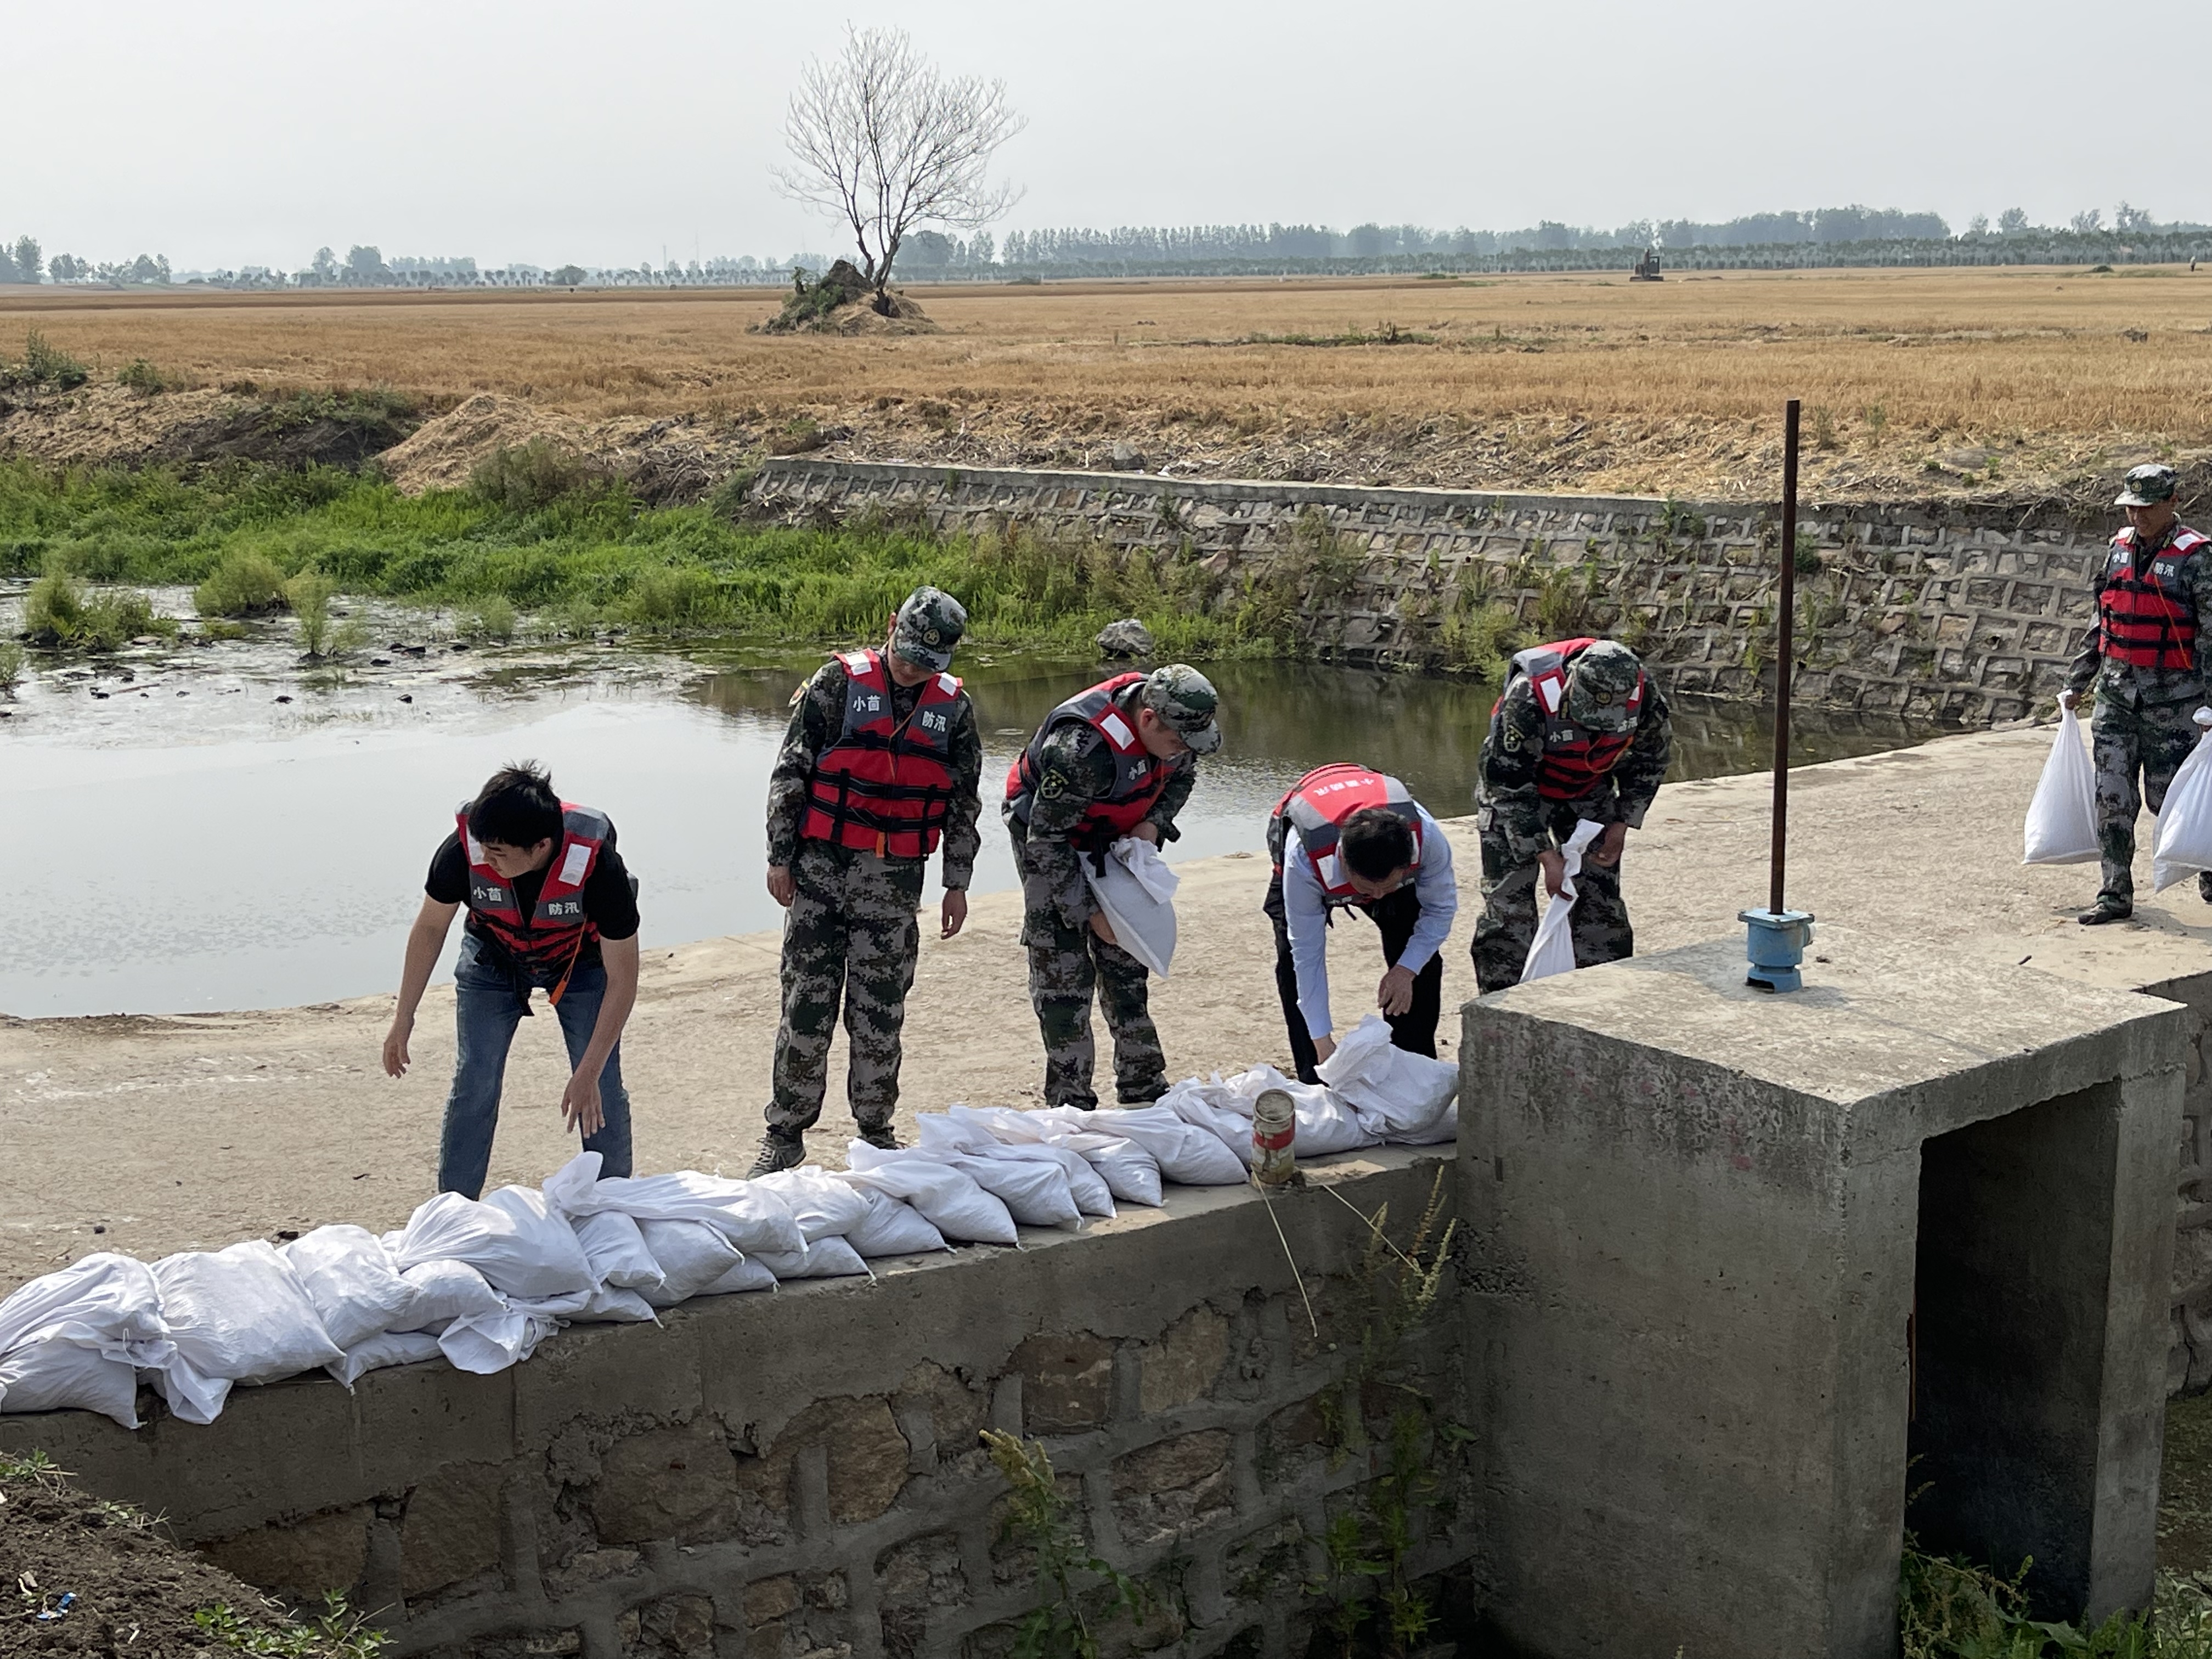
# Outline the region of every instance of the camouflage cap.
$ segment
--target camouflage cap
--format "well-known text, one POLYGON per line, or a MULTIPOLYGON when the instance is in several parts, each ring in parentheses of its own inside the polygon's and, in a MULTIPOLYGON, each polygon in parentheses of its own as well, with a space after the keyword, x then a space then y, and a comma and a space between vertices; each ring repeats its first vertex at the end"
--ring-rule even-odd
POLYGON ((1141 702, 1180 734, 1194 753, 1209 754, 1219 750, 1222 739, 1217 720, 1218 700, 1217 691, 1207 678, 1188 665, 1173 664, 1152 671, 1143 685, 1141 702))
POLYGON ((1577 655, 1570 667, 1564 707, 1569 719, 1590 730, 1616 732, 1629 730, 1635 722, 1626 702, 1639 683, 1643 672, 1639 659, 1628 647, 1613 641, 1599 639, 1577 655))
POLYGON ((2172 501, 2178 491, 2178 476, 2173 467, 2161 464, 2147 464, 2132 468, 2125 474, 2123 489, 2114 504, 2121 507, 2149 506, 2172 501))
POLYGON ((950 667, 954 649, 965 630, 968 614, 957 600, 936 587, 925 586, 914 591, 900 607, 894 624, 891 644, 895 654, 915 665, 942 672, 950 667))

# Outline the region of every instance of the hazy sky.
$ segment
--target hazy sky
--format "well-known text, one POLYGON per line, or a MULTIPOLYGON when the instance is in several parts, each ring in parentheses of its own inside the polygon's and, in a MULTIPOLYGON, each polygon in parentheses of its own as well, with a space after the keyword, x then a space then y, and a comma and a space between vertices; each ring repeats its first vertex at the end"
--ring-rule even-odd
POLYGON ((1608 226, 1638 216, 1720 219, 1753 210, 1860 203, 1967 217, 2017 204, 2043 223, 2124 198, 2164 218, 2212 219, 2205 142, 2185 67, 2212 56, 2212 7, 2199 0, 2142 0, 2121 21, 2052 0, 1883 0, 1789 8, 1744 0, 1408 1, 1382 7, 1291 0, 1122 0, 1096 7, 974 0, 787 6, 665 0, 638 8, 566 0, 392 0, 358 9, 282 0, 0 0, 10 76, 0 155, 0 232, 98 259, 165 252, 179 267, 304 264, 318 246, 368 242, 396 253, 609 264, 842 246, 838 235, 771 190, 783 111, 799 64, 837 47, 843 21, 899 24, 950 69, 1003 78, 1030 125, 1004 153, 1003 168, 1028 194, 999 228, 1267 220, 1514 228, 1546 217, 1608 226))

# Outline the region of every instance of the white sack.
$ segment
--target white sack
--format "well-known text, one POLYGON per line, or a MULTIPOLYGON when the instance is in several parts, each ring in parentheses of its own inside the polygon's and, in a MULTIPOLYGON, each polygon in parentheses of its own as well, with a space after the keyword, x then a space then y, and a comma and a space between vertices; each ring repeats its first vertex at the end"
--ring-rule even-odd
POLYGON ((940 1144, 981 1158, 1020 1160, 1047 1164, 1057 1170, 1066 1183, 1071 1200, 1080 1215, 1111 1218, 1115 1213, 1111 1192, 1080 1153, 1048 1143, 1040 1137, 1004 1138, 992 1132, 988 1113, 956 1104, 946 1113, 918 1115, 917 1125, 924 1151, 929 1152, 933 1133, 940 1144))
POLYGON ((585 1305, 567 1316, 574 1322, 658 1322, 656 1311, 638 1291, 607 1284, 597 1288, 585 1305))
POLYGON ((437 1339, 441 1351, 457 1369, 481 1375, 496 1374, 529 1358, 539 1344, 559 1328, 557 1318, 511 1309, 497 1314, 453 1322, 437 1339))
POLYGON ((361 1376, 372 1370, 403 1364, 422 1363, 441 1357, 438 1338, 424 1331, 380 1333, 348 1349, 338 1361, 327 1364, 326 1371, 350 1390, 361 1376))
POLYGON ((152 1273, 161 1292, 164 1322, 179 1360, 204 1378, 263 1383, 319 1368, 343 1357, 340 1349, 331 1341, 307 1293, 281 1254, 264 1240, 235 1243, 217 1253, 186 1252, 153 1263, 152 1273))
POLYGON ((73 1408, 96 1412, 131 1430, 141 1426, 136 1410, 138 1368, 157 1368, 171 1360, 174 1350, 167 1341, 105 1336, 75 1321, 64 1321, 42 1330, 0 1356, 0 1413, 26 1413, 73 1408))
MULTIPOLYGON (((1009 1145, 1043 1144, 1076 1152, 1096 1170, 1110 1199, 1157 1206, 1162 1202, 1160 1167, 1155 1158, 1133 1142, 1110 1134, 1072 1129, 1055 1115, 1006 1108, 984 1109, 954 1107, 950 1115, 966 1114, 996 1139, 1009 1145)), ((1071 1189, 1087 1213, 1110 1214, 1110 1210, 1091 1210, 1082 1190, 1071 1182, 1071 1189)))
POLYGON ((660 1175, 599 1180, 586 1193, 561 1192, 556 1198, 572 1215, 619 1209, 640 1220, 694 1220, 715 1227, 739 1252, 799 1250, 805 1243, 790 1211, 773 1192, 758 1182, 684 1171, 660 1175))
POLYGON ((1258 1095, 1272 1088, 1290 1095, 1294 1109, 1296 1149, 1303 1155, 1320 1157, 1378 1144, 1382 1137, 1365 1127, 1351 1105, 1323 1085, 1306 1085, 1269 1065, 1260 1065, 1228 1079, 1224 1086, 1217 1078, 1216 1086, 1228 1089, 1231 1109, 1239 1113, 1244 1125, 1243 1145, 1249 1149, 1252 1116, 1258 1095))
POLYGON ((745 1258, 719 1230, 702 1221, 647 1219, 639 1223, 641 1234, 664 1277, 661 1285, 641 1293, 653 1307, 671 1307, 702 1292, 745 1258))
POLYGON ((1134 837, 1125 837, 1112 842, 1104 855, 1103 874, 1086 857, 1082 865, 1093 896, 1115 933, 1117 943, 1155 974, 1167 978, 1176 941, 1176 919, 1172 902, 1180 880, 1152 842, 1134 837))
POLYGON ((286 1244, 281 1252, 311 1301, 332 1343, 348 1352, 380 1332, 414 1329, 415 1288, 404 1279, 379 1238, 359 1226, 332 1224, 318 1228, 286 1244))
POLYGON ((165 1359, 140 1370, 140 1379, 151 1384, 168 1404, 173 1414, 182 1421, 201 1425, 212 1424, 221 1413, 235 1383, 232 1379, 209 1377, 173 1351, 165 1359))
POLYGON ((404 1269, 401 1277, 414 1289, 416 1297, 410 1313, 416 1332, 439 1332, 455 1321, 499 1314, 506 1310, 506 1301, 474 1267, 458 1261, 435 1259, 404 1269))
POLYGON ((754 1185, 769 1190, 788 1207, 808 1245, 830 1237, 845 1236, 866 1223, 871 1208, 869 1198, 834 1173, 816 1166, 804 1164, 753 1179, 754 1185))
POLYGON ((1431 1128, 1457 1094, 1458 1068, 1454 1063, 1395 1048, 1387 1023, 1381 1015, 1370 1013, 1339 1042, 1329 1059, 1320 1063, 1316 1072, 1330 1091, 1352 1109, 1363 1129, 1374 1137, 1393 1140, 1431 1128))
POLYGON ((1455 1099, 1433 1123, 1421 1129, 1394 1134, 1389 1138, 1394 1145, 1422 1146, 1451 1143, 1456 1139, 1458 1132, 1458 1104, 1455 1099))
MULTIPOLYGON (((1000 1199, 1017 1224, 1040 1227, 1054 1226, 1080 1229, 1084 1218, 1073 1198, 1066 1175, 1056 1166, 1008 1157, 947 1151, 938 1160, 973 1179, 985 1192, 1000 1199)), ((1003 1153, 1015 1149, 1000 1148, 1003 1153)))
POLYGON ((2062 709, 2053 744, 2030 803, 2025 823, 2023 865, 2063 865, 2094 861, 2100 858, 2094 764, 2084 746, 2079 720, 2072 709, 2062 709))
POLYGON ((779 1280, 870 1274, 870 1270, 862 1258, 843 1236, 829 1236, 811 1243, 799 1255, 765 1254, 746 1259, 759 1265, 779 1280))
POLYGON ((1604 827, 1584 818, 1579 821, 1563 850, 1565 874, 1560 893, 1553 898, 1540 921, 1518 982, 1526 983, 1544 977, 1574 970, 1577 966, 1569 922, 1576 894, 1574 878, 1579 872, 1584 851, 1604 827))
POLYGON ((1211 1086, 1193 1078, 1173 1085, 1156 1104, 1173 1113, 1190 1127, 1208 1133, 1249 1170, 1252 1160, 1250 1108, 1248 1102, 1240 1115, 1232 1097, 1217 1074, 1211 1086))
POLYGON ((947 1239, 1014 1246, 1019 1240, 1015 1222, 1006 1204, 977 1184, 969 1176, 943 1163, 917 1158, 909 1152, 889 1152, 857 1140, 848 1146, 848 1181, 908 1201, 947 1239))
POLYGON ((107 1251, 86 1255, 70 1266, 27 1282, 0 1303, 0 1354, 51 1326, 65 1320, 99 1334, 125 1340, 156 1340, 165 1336, 160 1293, 150 1269, 137 1259, 107 1251))
POLYGON ((862 1258, 915 1255, 951 1249, 941 1232, 912 1205, 884 1191, 855 1185, 851 1188, 869 1205, 866 1218, 844 1237, 862 1258))
POLYGON ((1143 1108, 1101 1109, 1087 1113, 1071 1108, 1049 1109, 1032 1115, 1054 1117, 1066 1126, 1085 1131, 1103 1132, 1133 1143, 1153 1158, 1165 1181, 1192 1186, 1238 1184, 1247 1180, 1247 1162, 1210 1131, 1186 1123, 1170 1109, 1157 1104, 1143 1108))
POLYGON ((572 1227, 563 1217, 552 1212, 542 1191, 507 1186, 480 1202, 451 1192, 436 1194, 414 1211, 394 1257, 403 1270, 432 1260, 460 1261, 476 1268, 495 1289, 508 1296, 542 1297, 560 1295, 597 1282, 572 1227))
MULTIPOLYGON (((2194 872, 2212 868, 2212 732, 2201 731, 2197 741, 2175 774, 2157 817, 2154 865, 2154 891, 2161 891, 2194 872)), ((2200 710, 2196 717, 2200 726, 2208 725, 2207 711, 2200 710)))
POLYGON ((635 1291, 659 1289, 664 1276, 634 1218, 620 1211, 606 1211, 580 1215, 573 1221, 574 1230, 597 1280, 604 1285, 635 1291))
POLYGON ((714 1296, 775 1290, 777 1277, 754 1258, 747 1257, 702 1291, 702 1295, 714 1296))

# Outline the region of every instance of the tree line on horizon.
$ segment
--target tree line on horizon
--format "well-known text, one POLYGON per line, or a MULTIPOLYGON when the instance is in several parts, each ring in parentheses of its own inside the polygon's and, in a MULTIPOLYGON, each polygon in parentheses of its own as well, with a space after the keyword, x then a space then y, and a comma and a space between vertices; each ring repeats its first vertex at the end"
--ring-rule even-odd
MULTIPOLYGON (((2006 209, 1994 222, 1978 214, 1957 234, 1939 214, 1854 206, 1750 215, 1723 222, 1635 220, 1610 229, 1550 221, 1507 232, 1365 222, 1343 231, 1321 224, 1238 224, 1014 230, 1000 240, 985 230, 964 239, 925 229, 909 235, 900 268, 913 276, 985 279, 1065 270, 1070 274, 1127 269, 1133 274, 1217 273, 1239 267, 1401 270, 1410 263, 1543 259, 1545 255, 1585 256, 1560 262, 1584 266, 1589 256, 1656 248, 1665 253, 1834 249, 1954 243, 1967 254, 2014 245, 2066 246, 2069 256, 2134 240, 2149 243, 2212 233, 2212 226, 2182 221, 2163 222, 2123 200, 2108 222, 2100 209, 2083 210, 2063 226, 2037 226, 2020 207, 2006 209)), ((159 287, 180 282, 240 288, 695 286, 783 284, 799 270, 819 272, 830 256, 805 251, 784 258, 744 256, 622 267, 514 264, 483 269, 473 257, 384 256, 375 245, 353 244, 342 258, 327 245, 294 272, 259 265, 176 274, 165 255, 97 263, 64 252, 46 259, 39 240, 27 235, 0 244, 0 283, 84 283, 159 287)))

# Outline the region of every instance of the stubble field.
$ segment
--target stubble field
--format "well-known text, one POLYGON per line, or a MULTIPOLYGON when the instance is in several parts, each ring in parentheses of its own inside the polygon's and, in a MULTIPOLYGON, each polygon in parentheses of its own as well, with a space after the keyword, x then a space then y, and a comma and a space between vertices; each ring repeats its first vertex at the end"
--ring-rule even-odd
POLYGON ((1810 488, 1832 495, 2052 489, 2127 460, 2212 443, 2212 270, 2128 267, 2112 274, 2053 270, 1678 274, 1656 285, 1593 276, 1422 280, 1100 283, 912 289, 941 331, 906 336, 775 337, 754 332, 780 294, 676 290, 568 294, 153 294, 0 290, 0 351, 27 325, 107 374, 137 358, 191 386, 393 386, 441 408, 490 392, 581 422, 676 417, 847 454, 974 464, 1107 465, 1118 442, 1158 466, 1210 475, 1722 495, 1769 493, 1783 398, 1806 402, 1810 488))

